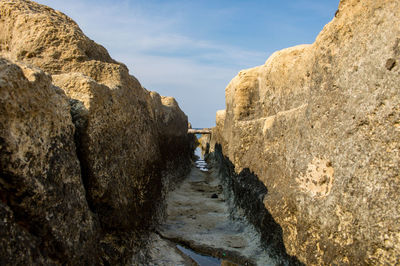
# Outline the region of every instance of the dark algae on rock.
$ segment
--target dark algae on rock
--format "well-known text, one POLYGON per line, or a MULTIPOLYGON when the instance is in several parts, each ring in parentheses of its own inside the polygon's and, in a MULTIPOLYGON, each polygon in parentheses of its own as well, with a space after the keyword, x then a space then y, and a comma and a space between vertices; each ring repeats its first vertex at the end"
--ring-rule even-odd
POLYGON ((214 162, 214 167, 218 169, 220 177, 225 187, 226 198, 231 199, 231 208, 238 208, 242 210, 246 219, 260 232, 263 248, 269 252, 284 264, 293 265, 304 265, 294 256, 289 256, 286 252, 282 236, 282 229, 265 207, 263 203, 264 198, 268 193, 267 187, 247 168, 243 169, 240 173, 236 173, 232 163, 227 157, 223 155, 220 144, 216 144, 214 151, 211 156, 209 154, 208 159, 214 162))

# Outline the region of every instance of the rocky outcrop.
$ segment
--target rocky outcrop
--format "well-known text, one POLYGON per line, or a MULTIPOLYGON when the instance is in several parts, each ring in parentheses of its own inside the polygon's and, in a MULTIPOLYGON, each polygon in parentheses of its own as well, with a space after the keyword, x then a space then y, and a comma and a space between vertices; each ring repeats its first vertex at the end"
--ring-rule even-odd
MULTIPOLYGON (((372 1, 342 0, 332 22, 325 26, 313 45, 303 45, 276 52, 261 66, 242 71, 226 87, 226 109, 217 113, 217 125, 213 132, 212 147, 219 144, 227 160, 233 164, 235 174, 233 182, 246 182, 241 174, 255 176, 266 186, 266 193, 262 200, 265 210, 282 229, 282 239, 287 252, 297 257, 301 262, 312 265, 331 264, 394 264, 400 260, 400 226, 398 222, 400 197, 398 193, 400 186, 399 174, 400 170, 400 74, 400 3, 396 1, 372 1)), ((246 193, 241 193, 241 198, 247 198, 246 193)))
POLYGON ((211 134, 202 134, 200 138, 198 140, 200 149, 203 156, 210 153, 210 148, 211 134))
POLYGON ((40 70, 24 66, 21 68, 6 60, 0 59, 0 91, 1 95, 0 136, 1 174, 0 185, 2 202, 1 207, 2 224, 1 229, 1 256, 3 265, 12 261, 24 264, 31 264, 35 258, 43 262, 54 260, 64 257, 70 257, 71 262, 85 261, 84 257, 90 257, 96 246, 96 224, 85 197, 74 140, 74 126, 71 119, 69 101, 63 92, 51 84, 51 77, 40 70))
POLYGON ((163 160, 163 169, 162 173, 163 179, 163 196, 169 190, 173 188, 175 184, 181 181, 188 173, 188 165, 191 164, 191 160, 194 153, 196 139, 194 136, 187 133, 189 125, 186 115, 181 110, 176 100, 172 97, 159 96, 157 92, 150 92, 153 102, 154 118, 157 124, 158 140, 161 157, 163 160))
POLYGON ((30 1, 19 0, 0 2, 0 56, 7 59, 1 59, 0 78, 1 95, 0 140, 2 214, 5 218, 1 238, 1 256, 6 264, 14 261, 19 255, 23 262, 66 262, 74 264, 102 260, 111 263, 130 261, 135 245, 139 247, 137 231, 147 232, 162 215, 162 197, 171 180, 183 175, 190 169, 191 145, 187 132, 187 118, 173 98, 160 96, 144 89, 136 78, 130 75, 126 66, 111 59, 106 50, 85 36, 76 23, 62 13, 30 1), (21 237, 27 240, 22 243, 16 243, 14 249, 8 240, 21 237), (173 167, 179 163, 178 171, 173 167))

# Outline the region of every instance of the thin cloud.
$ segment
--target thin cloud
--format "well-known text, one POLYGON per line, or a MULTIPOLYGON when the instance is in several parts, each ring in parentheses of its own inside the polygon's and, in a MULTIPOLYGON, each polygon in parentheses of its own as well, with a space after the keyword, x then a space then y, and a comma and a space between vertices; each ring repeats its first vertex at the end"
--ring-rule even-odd
POLYGON ((130 72, 138 78, 144 87, 176 98, 195 126, 202 127, 213 126, 215 115, 215 110, 225 108, 224 88, 241 69, 263 64, 272 51, 303 43, 311 43, 325 24, 331 19, 337 7, 338 0, 299 0, 298 3, 290 0, 284 1, 222 1, 144 0, 69 0, 36 0, 64 12, 75 20, 89 37, 106 47, 112 57, 128 66, 130 72))
MULTIPOLYGON (((73 18, 88 36, 107 48, 113 58, 126 64, 132 74, 138 78, 144 87, 150 90, 155 90, 164 95, 173 96, 178 100, 181 107, 188 115, 195 125, 207 127, 213 124, 216 110, 224 108, 224 88, 239 70, 263 63, 267 57, 267 53, 245 50, 240 48, 203 39, 195 39, 178 32, 179 24, 184 23, 179 16, 165 16, 165 14, 152 14, 135 2, 125 2, 119 5, 111 5, 100 2, 96 4, 74 0, 66 2, 62 1, 39 0, 39 2, 60 10, 73 18)), ((175 4, 169 7, 163 6, 167 9, 173 10, 175 4)), ((217 14, 223 14, 224 10, 218 10, 217 14)))
MULTIPOLYGON (((128 1, 124 1, 119 5, 109 6, 101 2, 94 6, 86 2, 74 0, 68 2, 56 0, 39 0, 40 3, 48 4, 66 13, 76 20, 88 36, 110 49, 111 53, 115 50, 137 53, 154 53, 160 56, 173 57, 175 52, 177 57, 182 57, 185 51, 189 51, 186 57, 193 60, 201 56, 208 60, 217 57, 218 62, 232 64, 245 65, 254 63, 254 59, 249 58, 266 57, 267 53, 263 52, 251 51, 228 45, 214 42, 209 40, 191 38, 177 31, 178 24, 185 22, 171 16, 166 17, 153 14, 149 14, 141 8, 139 4, 135 5, 128 1)), ((176 2, 170 5, 175 6, 176 2)), ((216 13, 224 12, 220 10, 216 13)), ((262 58, 261 62, 266 59, 262 58)))

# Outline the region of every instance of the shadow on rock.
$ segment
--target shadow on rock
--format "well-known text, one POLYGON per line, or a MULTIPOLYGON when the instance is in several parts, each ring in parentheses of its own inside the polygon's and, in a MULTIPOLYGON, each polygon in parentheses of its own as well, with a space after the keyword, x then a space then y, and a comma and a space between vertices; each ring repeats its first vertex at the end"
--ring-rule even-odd
POLYGON ((247 168, 243 169, 238 175, 235 171, 233 163, 227 157, 223 155, 221 145, 216 143, 213 157, 219 167, 219 173, 223 181, 227 187, 228 198, 234 199, 232 202, 234 207, 238 207, 244 211, 245 216, 250 223, 258 230, 261 235, 261 239, 265 249, 270 251, 272 255, 282 260, 284 264, 288 263, 290 265, 304 265, 294 256, 290 256, 286 251, 283 240, 283 232, 281 227, 274 219, 270 213, 265 207, 263 202, 264 196, 268 193, 268 189, 258 178, 258 177, 247 168))

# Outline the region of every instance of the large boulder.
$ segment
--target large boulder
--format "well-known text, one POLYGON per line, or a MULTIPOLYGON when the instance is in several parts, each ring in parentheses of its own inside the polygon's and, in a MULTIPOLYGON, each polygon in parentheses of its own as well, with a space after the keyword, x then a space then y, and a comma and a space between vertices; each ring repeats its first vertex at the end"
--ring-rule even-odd
POLYGON ((126 66, 113 60, 105 49, 85 36, 76 23, 62 13, 31 1, 0 1, 0 102, 0 158, 1 162, 0 177, 1 200, 0 214, 3 219, 0 230, 1 243, 0 256, 8 263, 20 261, 24 264, 57 262, 75 264, 90 264, 102 261, 107 264, 128 263, 146 240, 146 234, 163 214, 162 198, 172 179, 184 176, 190 168, 191 144, 187 132, 187 118, 173 98, 157 96, 143 88, 137 79, 130 75, 126 66), (18 238, 27 239, 16 244, 18 238))
POLYGON ((124 87, 112 89, 80 73, 68 73, 66 74, 53 75, 54 84, 62 88, 71 99, 72 118, 77 128, 77 137, 78 155, 82 163, 83 177, 86 187, 91 208, 98 213, 103 224, 116 229, 123 229, 142 225, 152 219, 153 206, 159 199, 161 184, 161 162, 157 140, 158 133, 154 122, 148 110, 148 104, 145 98, 138 95, 134 90, 142 90, 139 84, 136 88, 124 87))
POLYGON ((120 68, 119 64, 111 58, 105 48, 97 44, 85 36, 77 24, 71 19, 62 13, 51 8, 28 0, 12 0, 10 1, 1 1, 0 18, 0 50, 2 54, 14 60, 24 61, 39 67, 43 70, 52 74, 75 71, 82 72, 89 76, 104 76, 105 73, 112 75, 112 71, 106 72, 107 68, 116 70, 120 68), (111 63, 109 65, 102 63, 111 63))
POLYGON ((172 109, 169 102, 176 102, 172 100, 165 104, 159 103, 155 104, 150 92, 143 88, 137 79, 130 75, 126 66, 113 60, 104 48, 86 37, 75 22, 63 14, 48 7, 29 1, 4 1, 0 3, 1 10, 0 27, 0 54, 7 58, 31 64, 51 74, 55 85, 63 89, 70 99, 72 118, 77 129, 76 140, 78 157, 81 162, 83 180, 87 191, 90 208, 99 215, 102 225, 119 231, 134 227, 145 227, 152 220, 161 196, 162 184, 161 172, 169 161, 174 161, 174 156, 163 156, 161 149, 169 149, 173 154, 178 146, 186 152, 178 154, 188 158, 190 151, 187 139, 187 118, 177 105, 172 109), (179 137, 174 147, 160 140, 179 137), (164 115, 166 119, 157 119, 164 115))
POLYGON ((400 196, 398 192, 400 185, 400 2, 385 0, 342 0, 332 22, 326 25, 313 44, 294 47, 277 52, 270 57, 263 66, 241 71, 226 88, 226 109, 217 113, 217 126, 213 131, 213 143, 220 143, 223 153, 232 164, 237 175, 247 168, 262 181, 268 191, 263 200, 265 209, 282 229, 282 237, 287 252, 308 265, 332 264, 394 264, 400 260, 400 196))
POLYGON ((95 258, 94 254, 97 250, 97 239, 96 222, 87 203, 74 141, 74 126, 71 118, 69 101, 65 94, 51 83, 51 77, 40 70, 31 68, 23 65, 20 67, 4 59, 0 59, 0 177, 1 213, 0 240, 1 264, 13 263, 30 264, 69 259, 72 262, 89 262, 95 258))

